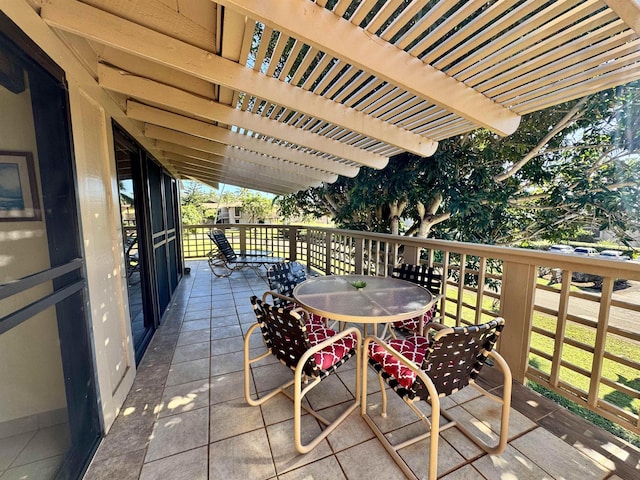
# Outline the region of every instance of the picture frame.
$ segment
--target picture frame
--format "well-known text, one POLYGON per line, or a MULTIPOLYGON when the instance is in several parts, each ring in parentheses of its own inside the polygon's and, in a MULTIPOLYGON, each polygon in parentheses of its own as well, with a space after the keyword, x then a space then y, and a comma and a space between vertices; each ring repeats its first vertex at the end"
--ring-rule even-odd
POLYGON ((0 151, 0 221, 41 221, 41 212, 33 156, 31 152, 15 151, 0 151))

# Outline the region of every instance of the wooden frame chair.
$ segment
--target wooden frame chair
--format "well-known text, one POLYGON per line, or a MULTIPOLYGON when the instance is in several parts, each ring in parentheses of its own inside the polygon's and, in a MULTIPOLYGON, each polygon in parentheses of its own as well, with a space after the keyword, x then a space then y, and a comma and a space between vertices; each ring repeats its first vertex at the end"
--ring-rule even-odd
POLYGON ((300 454, 308 453, 325 438, 360 405, 361 339, 360 332, 355 328, 350 328, 339 333, 321 326, 308 328, 304 320, 304 310, 300 316, 297 312, 271 306, 254 296, 250 298, 258 321, 247 330, 244 345, 244 389, 246 402, 254 407, 260 405, 281 392, 294 402, 294 440, 296 449, 300 454), (355 392, 355 399, 338 418, 331 422, 302 403, 306 394, 354 355, 356 356, 357 370, 355 392), (256 399, 251 397, 251 365, 269 356, 274 355, 293 372, 293 379, 256 399), (324 430, 306 445, 301 442, 301 412, 303 408, 325 425, 324 430), (250 338, 253 332, 259 328, 268 351, 254 358, 250 358, 250 338), (287 390, 293 385, 293 395, 287 390))
POLYGON ((207 234, 216 247, 208 253, 208 263, 213 274, 219 277, 228 277, 235 271, 248 267, 253 268, 259 275, 259 269, 275 263, 282 262, 283 258, 263 255, 250 255, 246 253, 242 255, 237 255, 223 231, 219 229, 213 229, 207 234))
POLYGON ((446 327, 440 324, 430 324, 438 330, 432 340, 417 335, 412 339, 393 339, 386 343, 377 337, 371 336, 365 338, 364 351, 368 353, 369 363, 377 371, 382 393, 382 417, 387 415, 387 400, 384 381, 398 394, 427 427, 427 432, 400 443, 392 444, 367 413, 367 367, 363 370, 362 401, 362 415, 381 442, 408 478, 417 478, 398 453, 398 450, 430 437, 428 473, 429 480, 435 480, 437 476, 437 463, 439 432, 452 427, 457 428, 487 453, 500 454, 506 449, 511 398, 512 375, 506 362, 493 348, 504 326, 504 319, 498 318, 484 324, 465 327, 446 327), (501 416, 498 443, 490 445, 464 425, 456 422, 448 412, 441 408, 440 398, 454 393, 470 384, 485 396, 501 405, 501 416), (476 385, 475 381, 488 356, 503 374, 504 384, 501 398, 476 385), (414 403, 423 400, 431 405, 431 417, 426 416, 414 403), (449 422, 441 426, 440 420, 441 415, 449 422))
POLYGON ((429 322, 435 321, 438 308, 438 304, 442 297, 441 293, 442 287, 442 276, 435 273, 434 268, 430 267, 425 264, 417 265, 404 263, 393 269, 392 277, 412 282, 425 288, 431 292, 433 296, 433 302, 431 307, 423 316, 401 321, 392 322, 390 332, 392 337, 396 337, 396 330, 405 333, 424 335, 424 331, 429 322))

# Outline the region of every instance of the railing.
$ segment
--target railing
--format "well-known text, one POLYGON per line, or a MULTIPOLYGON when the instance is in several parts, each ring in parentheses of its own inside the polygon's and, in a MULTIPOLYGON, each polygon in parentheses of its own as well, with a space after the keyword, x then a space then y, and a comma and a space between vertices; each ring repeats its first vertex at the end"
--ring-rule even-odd
MULTIPOLYGON (((640 433, 640 282, 640 264, 636 263, 522 249, 311 227, 274 225, 216 225, 224 228, 234 248, 270 250, 277 256, 299 261, 324 274, 347 274, 352 273, 387 276, 397 263, 426 263, 438 269, 445 279, 440 309, 448 325, 478 324, 497 316, 505 317, 507 324, 498 349, 509 364, 515 379, 523 383, 530 380, 570 400, 635 433, 640 433), (625 281, 635 285, 624 290, 625 281)), ((211 226, 185 226, 185 258, 202 257, 213 247, 205 234, 211 226)))

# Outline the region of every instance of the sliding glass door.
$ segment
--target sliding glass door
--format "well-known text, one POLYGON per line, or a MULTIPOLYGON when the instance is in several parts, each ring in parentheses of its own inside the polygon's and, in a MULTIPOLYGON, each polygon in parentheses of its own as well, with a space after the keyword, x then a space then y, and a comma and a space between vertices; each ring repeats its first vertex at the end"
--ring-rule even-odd
POLYGON ((64 73, 0 12, 0 168, 0 395, 0 478, 80 479, 98 443, 101 433, 87 304, 87 290, 75 186, 75 175, 71 150, 68 100, 64 73))
POLYGON ((122 222, 124 256, 127 266, 129 301, 136 360, 140 360, 153 333, 160 323, 182 274, 180 255, 177 182, 138 144, 115 124, 114 133, 122 222))

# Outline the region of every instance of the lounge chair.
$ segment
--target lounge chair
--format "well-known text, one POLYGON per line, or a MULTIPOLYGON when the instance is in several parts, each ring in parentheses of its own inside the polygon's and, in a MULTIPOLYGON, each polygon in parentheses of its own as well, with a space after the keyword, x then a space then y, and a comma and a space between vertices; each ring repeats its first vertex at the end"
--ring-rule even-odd
POLYGON ((207 235, 215 245, 217 247, 208 253, 208 262, 211 269, 212 273, 218 277, 228 277, 235 271, 248 267, 254 269, 259 275, 259 269, 282 261, 284 259, 268 255, 250 255, 246 252, 239 254, 236 253, 222 230, 214 229, 207 235))

